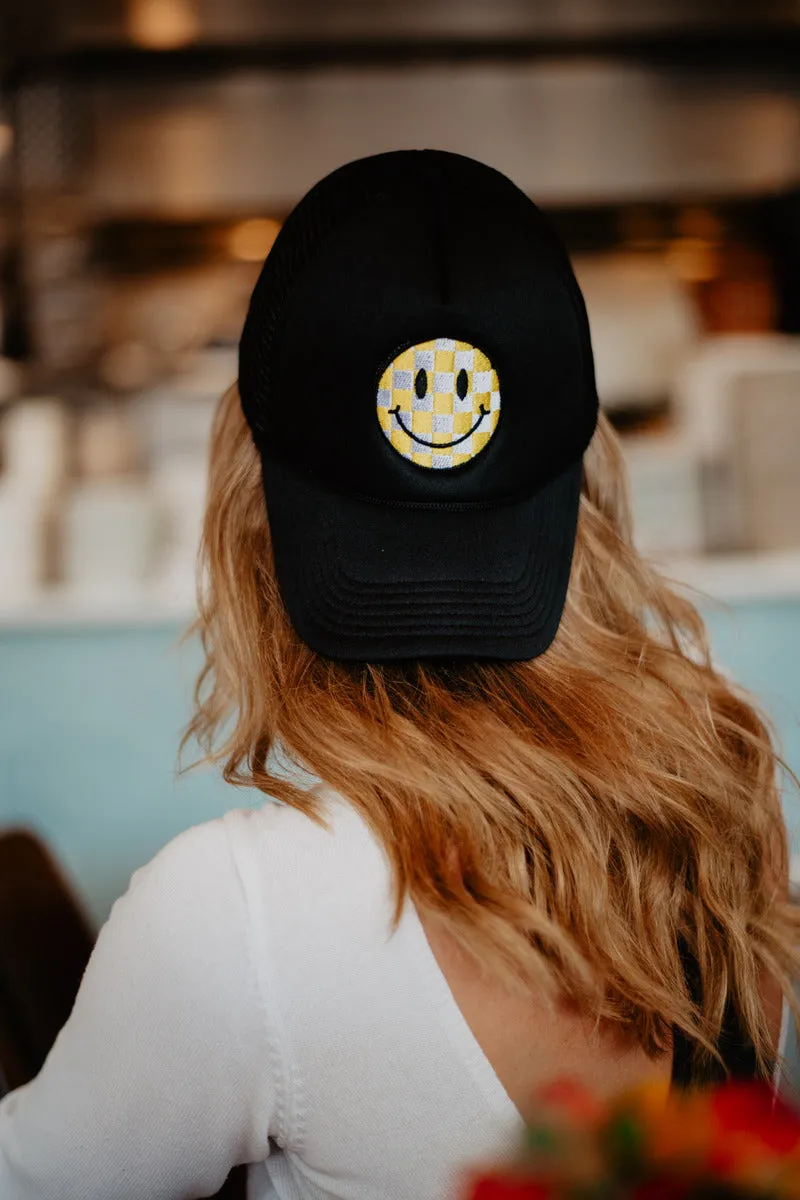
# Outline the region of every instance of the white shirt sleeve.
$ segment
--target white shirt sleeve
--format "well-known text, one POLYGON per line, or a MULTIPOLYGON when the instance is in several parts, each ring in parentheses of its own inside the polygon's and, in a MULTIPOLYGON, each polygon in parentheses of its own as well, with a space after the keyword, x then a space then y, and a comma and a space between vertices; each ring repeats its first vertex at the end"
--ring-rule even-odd
POLYGON ((250 916, 224 819, 189 829, 133 875, 128 892, 116 902, 96 945, 71 1014, 37 1078, 6 1097, 0 1105, 0 1198, 6 1200, 175 1200, 214 1195, 235 1164, 264 1160, 269 1154, 269 1136, 285 1141, 279 1118, 284 1109, 282 1060, 261 995, 250 944, 250 916))

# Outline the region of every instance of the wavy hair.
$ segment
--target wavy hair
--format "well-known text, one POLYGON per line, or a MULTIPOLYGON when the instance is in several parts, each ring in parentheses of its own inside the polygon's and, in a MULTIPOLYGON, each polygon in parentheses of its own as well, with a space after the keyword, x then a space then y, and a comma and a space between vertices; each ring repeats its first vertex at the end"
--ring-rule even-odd
POLYGON ((702 618, 691 603, 671 589, 634 549, 624 468, 617 437, 603 416, 587 453, 570 587, 559 631, 549 651, 533 661, 346 665, 320 656, 301 641, 290 623, 276 583, 258 457, 234 387, 222 399, 213 429, 208 502, 201 547, 198 631, 206 655, 184 744, 194 737, 232 784, 255 787, 325 824, 321 800, 285 771, 287 760, 331 786, 359 812, 384 848, 392 869, 395 929, 407 894, 420 911, 436 917, 464 949, 509 986, 567 1000, 598 1021, 616 1025, 654 1059, 671 1048, 673 1027, 692 1041, 696 1063, 713 1062, 729 994, 765 1075, 774 1059, 762 984, 771 977, 800 1017, 791 982, 797 976, 800 918, 787 893, 787 846, 778 785, 779 758, 756 706, 711 665, 702 618), (678 945, 682 938, 699 964, 703 1000, 696 1004, 687 989, 678 945))

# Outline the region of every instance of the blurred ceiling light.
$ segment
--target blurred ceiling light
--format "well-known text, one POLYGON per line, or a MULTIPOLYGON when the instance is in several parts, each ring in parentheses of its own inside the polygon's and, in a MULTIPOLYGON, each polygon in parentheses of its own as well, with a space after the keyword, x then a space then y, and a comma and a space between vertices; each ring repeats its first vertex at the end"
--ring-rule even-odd
POLYGON ((227 248, 232 257, 240 261, 249 262, 256 262, 264 259, 270 250, 280 228, 280 224, 274 219, 256 218, 243 221, 231 228, 227 237, 227 248))
POLYGON ((678 217, 677 226, 680 237, 691 239, 700 239, 706 241, 720 241, 724 235, 724 226, 720 217, 708 209, 700 207, 691 207, 682 211, 678 217))
POLYGON ((193 0, 128 0, 127 30, 131 39, 141 46, 149 49, 166 50, 178 48, 191 42, 197 37, 199 26, 193 0))
POLYGON ((718 247, 713 243, 697 238, 684 237, 674 240, 667 249, 667 262, 674 275, 679 279, 688 283, 706 282, 718 277, 720 269, 718 247))
POLYGON ((635 245, 653 247, 664 241, 664 221, 657 213, 644 209, 633 209, 623 210, 620 220, 620 230, 623 240, 635 245))
POLYGON ((11 125, 0 122, 0 160, 10 150, 13 143, 13 131, 11 125))

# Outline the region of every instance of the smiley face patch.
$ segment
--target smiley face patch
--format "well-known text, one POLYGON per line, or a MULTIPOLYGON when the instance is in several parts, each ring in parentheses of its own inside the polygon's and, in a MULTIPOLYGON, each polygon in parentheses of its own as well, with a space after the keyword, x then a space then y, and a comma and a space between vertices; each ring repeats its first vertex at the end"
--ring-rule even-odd
POLYGON ((470 461, 486 446, 497 426, 501 400, 497 374, 486 353, 468 343, 446 338, 439 338, 404 349, 385 370, 379 382, 377 396, 377 416, 385 436, 396 451, 417 465, 432 468, 451 468, 470 461))

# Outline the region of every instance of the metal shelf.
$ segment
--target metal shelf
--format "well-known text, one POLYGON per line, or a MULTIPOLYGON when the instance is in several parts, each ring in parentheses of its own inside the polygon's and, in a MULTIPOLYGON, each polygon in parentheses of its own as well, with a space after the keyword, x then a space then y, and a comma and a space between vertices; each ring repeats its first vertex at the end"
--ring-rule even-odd
POLYGON ((310 36, 221 42, 200 40, 175 49, 148 49, 120 40, 22 50, 5 64, 5 86, 12 89, 27 81, 42 75, 89 84, 92 80, 163 79, 206 77, 242 69, 299 70, 332 66, 395 67, 425 64, 602 59, 633 62, 659 67, 785 71, 796 78, 800 56, 800 23, 765 24, 744 22, 718 27, 704 26, 630 33, 482 36, 453 37, 443 33, 421 36, 366 36, 341 39, 310 36))

